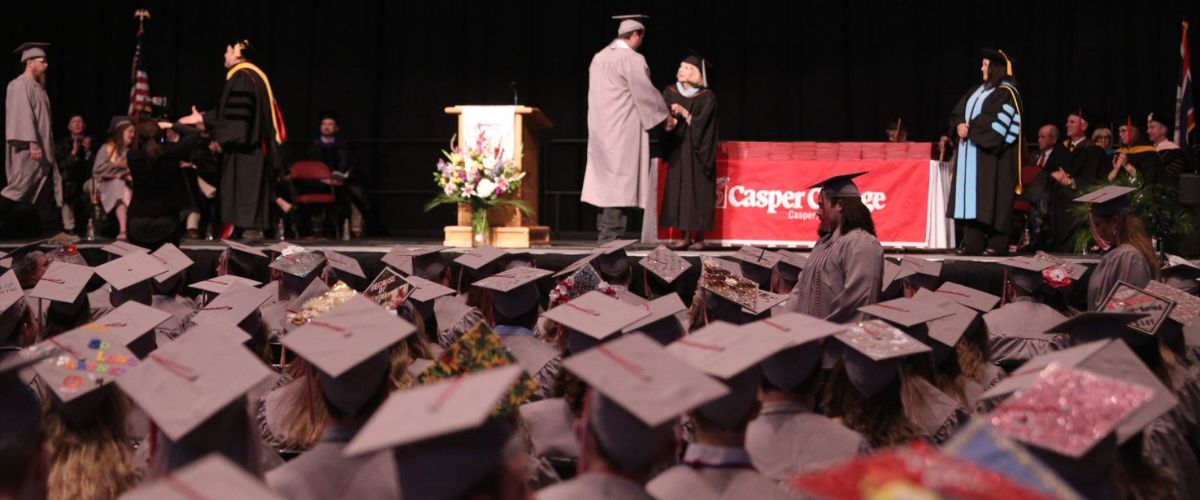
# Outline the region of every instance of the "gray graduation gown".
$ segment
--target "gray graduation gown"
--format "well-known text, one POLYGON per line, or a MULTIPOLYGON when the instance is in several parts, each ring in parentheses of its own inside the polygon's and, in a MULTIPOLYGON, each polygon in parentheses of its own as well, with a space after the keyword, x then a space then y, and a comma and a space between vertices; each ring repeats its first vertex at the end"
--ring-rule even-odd
POLYGON ((587 161, 580 200, 599 207, 649 207, 657 195, 650 190, 649 136, 647 131, 667 119, 668 111, 662 96, 650 81, 648 67, 644 57, 620 40, 615 40, 594 56, 589 67, 587 161))
POLYGON ((818 241, 811 254, 807 265, 801 273, 788 301, 792 306, 792 311, 824 319, 836 323, 846 323, 862 318, 857 308, 877 302, 882 286, 883 260, 883 250, 876 237, 861 229, 854 229, 843 235, 836 231, 818 241))
POLYGON ((533 336, 507 335, 500 335, 501 342, 517 359, 518 363, 526 373, 530 374, 538 384, 538 388, 532 397, 531 401, 541 400, 549 396, 562 361, 551 363, 559 357, 559 350, 552 345, 533 336))
POLYGON ((968 419, 969 413, 957 400, 943 392, 935 386, 920 377, 913 377, 910 383, 917 384, 922 401, 914 401, 919 407, 904 407, 905 413, 912 422, 922 429, 924 437, 934 444, 939 445, 944 444, 954 434, 958 427, 968 419))
POLYGON ((446 349, 455 342, 471 328, 484 318, 480 310, 466 304, 456 296, 444 296, 434 300, 434 313, 438 328, 436 343, 446 349))
POLYGON ((581 499, 598 500, 625 500, 654 499, 640 485, 627 478, 613 474, 595 473, 584 473, 568 481, 562 482, 536 492, 535 496, 536 500, 577 500, 581 499))
POLYGON ((793 497, 774 481, 768 478, 745 462, 720 459, 720 454, 689 461, 693 449, 697 447, 718 451, 727 450, 737 450, 747 460, 743 450, 732 448, 713 447, 691 444, 685 456, 685 463, 673 466, 654 478, 647 484, 646 489, 652 496, 660 500, 696 500, 708 497, 735 499, 789 499, 793 497))
POLYGON ((1143 255, 1133 246, 1129 244, 1122 244, 1105 254, 1090 276, 1087 289, 1087 302, 1088 310, 1094 311, 1099 309, 1102 302, 1118 281, 1123 281, 1141 289, 1146 286, 1152 278, 1152 271, 1149 264, 1143 255))
POLYGON ((31 77, 21 74, 9 82, 6 91, 5 122, 5 163, 7 184, 0 193, 11 200, 24 203, 32 203, 40 191, 48 187, 52 189, 57 207, 62 205, 62 181, 54 158, 55 144, 52 131, 50 102, 44 88, 31 77), (30 146, 34 143, 38 144, 44 152, 42 160, 34 162, 30 157, 30 146))
POLYGON ((349 457, 344 456, 342 452, 358 429, 334 426, 326 429, 319 443, 294 459, 267 473, 265 479, 271 489, 291 500, 320 500, 342 498, 360 499, 364 493, 370 498, 399 498, 399 488, 394 469, 394 461, 390 450, 378 453, 349 457))
POLYGON ((778 483, 782 483, 797 474, 823 469, 862 454, 870 453, 870 444, 862 435, 825 416, 815 413, 800 401, 764 402, 760 414, 746 428, 746 448, 755 467, 766 477, 778 483))
POLYGON ((1062 334, 1042 333, 1068 319, 1064 315, 1044 304, 1038 303, 1028 297, 1017 297, 1011 302, 982 316, 988 332, 988 339, 992 362, 1008 365, 1018 365, 1033 358, 1049 352, 1062 349, 1067 346, 1066 339, 1062 334))

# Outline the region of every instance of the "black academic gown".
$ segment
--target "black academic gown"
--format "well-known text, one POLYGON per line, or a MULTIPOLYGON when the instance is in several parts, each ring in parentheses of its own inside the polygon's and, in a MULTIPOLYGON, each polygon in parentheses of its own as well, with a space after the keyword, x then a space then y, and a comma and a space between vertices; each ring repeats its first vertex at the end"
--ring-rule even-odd
POLYGON ((672 227, 687 231, 702 231, 711 229, 715 200, 715 157, 717 137, 716 96, 707 89, 701 89, 690 98, 681 94, 673 84, 663 89, 663 97, 668 106, 678 104, 689 111, 692 117, 691 124, 681 119, 673 130, 667 133, 669 167, 664 191, 659 226, 672 227))
POLYGON ((1086 138, 1072 148, 1069 138, 1063 143, 1070 153, 1064 170, 1075 180, 1076 189, 1058 184, 1056 180, 1050 179, 1049 222, 1053 229, 1052 241, 1050 246, 1051 250, 1061 252, 1074 252, 1072 239, 1079 222, 1073 219, 1069 211, 1073 201, 1077 196, 1078 189, 1082 189, 1102 181, 1107 182, 1107 173, 1112 165, 1105 166, 1106 152, 1086 138))
POLYGON ((274 137, 273 113, 265 83, 249 69, 242 69, 226 81, 218 108, 215 112, 205 113, 205 120, 214 140, 220 143, 223 153, 220 183, 218 190, 221 214, 224 221, 239 227, 262 229, 269 227, 270 208, 274 198, 274 182, 280 167, 280 155, 274 137))
MULTIPOLYGON (((1019 133, 1013 142, 1007 142, 1012 133, 998 133, 993 125, 999 124, 1007 129, 1009 125, 1000 120, 1001 113, 1010 116, 1014 113, 1005 111, 1005 105, 1014 110, 1024 110, 1019 94, 1011 93, 1002 87, 1012 83, 1006 82, 985 97, 981 112, 968 122, 966 108, 968 101, 979 87, 974 86, 966 92, 954 108, 949 121, 952 130, 960 123, 968 123, 968 139, 976 146, 975 217, 965 219, 988 225, 995 232, 1006 234, 1009 230, 1016 187, 1020 180, 1018 155, 1024 146, 1019 133)), ((952 182, 947 211, 947 217, 955 218, 957 187, 952 182)))

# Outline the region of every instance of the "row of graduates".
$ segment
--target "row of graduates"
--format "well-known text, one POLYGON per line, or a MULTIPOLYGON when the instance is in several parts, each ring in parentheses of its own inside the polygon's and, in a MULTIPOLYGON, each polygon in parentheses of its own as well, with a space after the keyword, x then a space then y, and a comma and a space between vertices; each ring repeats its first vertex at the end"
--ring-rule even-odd
MULTIPOLYGON (((811 257, 745 247, 730 260, 705 259, 697 266, 660 247, 634 264, 625 251, 631 241, 609 243, 557 273, 536 268, 533 256, 489 248, 470 249, 448 263, 441 247, 396 247, 382 259, 388 268, 359 294, 354 286, 366 280, 356 260, 332 251, 314 252, 284 245, 264 250, 229 241, 217 277, 193 283, 199 301, 182 297, 189 258, 170 244, 151 252, 125 243, 105 247, 117 258, 91 269, 70 251, 15 252, 1 281, 5 342, 21 349, 0 360, 4 386, 5 441, 26 444, 25 474, 4 488, 46 488, 56 497, 178 497, 397 498, 525 497, 536 488, 538 497, 784 497, 798 492, 824 496, 869 463, 904 452, 925 458, 913 473, 926 488, 942 466, 973 474, 983 493, 1099 498, 1120 493, 1190 496, 1195 490, 1197 399, 1194 364, 1195 268, 1181 262, 1163 270, 1181 279, 1136 284, 1136 297, 1170 297, 1175 306, 1149 334, 1124 327, 1139 315, 1105 312, 1066 317, 1056 295, 1084 277, 1080 266, 1045 257, 1005 259, 1010 285, 1003 298, 942 280, 939 264, 909 256, 897 263, 881 258, 874 278, 844 267, 859 264, 827 252, 829 242, 867 242, 868 235, 832 227, 811 257), (869 297, 810 298, 815 281, 875 282, 869 297), (851 319, 835 322, 791 311, 815 302, 851 319), (1103 387, 1103 391, 1076 390, 1070 407, 1053 388, 1103 387), (1115 393, 1132 394, 1119 413, 1103 405, 1115 393), (945 448, 913 446, 866 455, 916 439, 945 448), (108 285, 85 293, 94 272, 108 285), (644 297, 629 291, 639 275, 644 297)), ((832 194, 852 192, 852 183, 827 188, 832 194)), ((1122 295, 1112 303, 1142 303, 1122 295)))

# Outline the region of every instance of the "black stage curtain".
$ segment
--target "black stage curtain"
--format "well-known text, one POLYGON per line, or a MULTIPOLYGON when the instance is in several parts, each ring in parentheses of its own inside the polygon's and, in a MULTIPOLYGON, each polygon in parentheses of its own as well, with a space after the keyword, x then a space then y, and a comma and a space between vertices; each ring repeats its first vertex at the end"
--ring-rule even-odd
MULTIPOLYGON (((948 110, 978 77, 979 47, 1001 47, 1012 56, 1026 106, 1026 138, 1034 139, 1037 124, 1064 122, 1066 111, 1080 105, 1114 122, 1127 113, 1173 112, 1179 65, 1180 19, 1197 20, 1200 2, 1058 1, 1015 2, 583 1, 511 0, 501 2, 391 1, 66 1, 44 0, 7 4, 0 37, 6 50, 28 39, 52 42, 48 84, 58 133, 64 133, 68 113, 83 113, 95 135, 127 107, 137 8, 148 8, 153 16, 146 26, 146 56, 152 93, 169 97, 176 117, 192 104, 211 109, 223 79, 223 47, 235 34, 251 38, 274 88, 292 140, 303 143, 316 136, 316 119, 325 108, 340 111, 344 138, 365 140, 372 187, 385 199, 380 202, 375 224, 398 234, 414 224, 430 230, 453 218, 448 209, 431 218, 401 220, 393 214, 417 209, 433 187, 429 176, 439 148, 452 136, 456 123, 441 110, 450 104, 503 104, 513 102, 513 81, 522 103, 541 107, 556 126, 543 139, 558 144, 544 150, 544 190, 565 192, 559 221, 550 220, 548 200, 542 218, 560 230, 591 229, 590 213, 568 194, 582 183, 581 140, 586 137, 587 68, 592 54, 611 39, 616 27, 610 15, 637 12, 652 15, 644 49, 656 86, 671 84, 679 61, 693 48, 714 62, 709 82, 719 98, 720 137, 724 140, 881 140, 885 123, 902 116, 913 140, 934 142, 945 130, 948 110), (414 141, 381 151, 378 140, 414 141)), ((1198 46, 1192 36, 1193 68, 1198 46)))

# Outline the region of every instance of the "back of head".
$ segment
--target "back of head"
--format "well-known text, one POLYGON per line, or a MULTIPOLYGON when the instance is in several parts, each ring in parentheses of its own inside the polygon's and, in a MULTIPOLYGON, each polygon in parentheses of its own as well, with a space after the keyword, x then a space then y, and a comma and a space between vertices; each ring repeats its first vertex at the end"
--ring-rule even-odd
POLYGON ((0 497, 11 497, 21 498, 31 495, 35 497, 45 495, 46 477, 34 477, 39 471, 44 474, 45 470, 37 465, 41 460, 44 432, 38 400, 29 389, 15 374, 1 374, 0 379, 0 414, 0 472, 0 497))
POLYGON ((862 203, 861 198, 855 197, 844 197, 836 199, 841 208, 841 219, 839 231, 843 235, 854 229, 862 229, 872 235, 876 235, 874 223, 869 209, 862 203))

